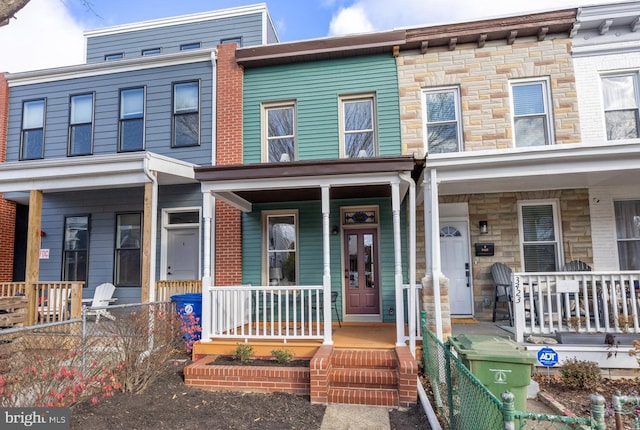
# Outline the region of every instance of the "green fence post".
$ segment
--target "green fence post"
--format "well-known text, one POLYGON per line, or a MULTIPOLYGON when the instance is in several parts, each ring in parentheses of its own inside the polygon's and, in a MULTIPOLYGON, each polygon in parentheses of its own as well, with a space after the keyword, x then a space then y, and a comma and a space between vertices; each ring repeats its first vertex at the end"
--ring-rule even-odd
POLYGON ((591 417, 594 422, 594 429, 601 430, 607 429, 606 428, 604 413, 605 400, 603 396, 599 394, 590 394, 591 412, 591 417))
POLYGON ((452 381, 451 374, 451 354, 449 342, 444 343, 445 348, 444 352, 445 358, 446 384, 448 393, 449 417, 449 422, 451 430, 456 430, 456 426, 454 422, 453 391, 452 381))
POLYGON ((504 423, 504 430, 515 430, 515 395, 508 391, 506 391, 500 395, 503 403, 502 407, 502 411, 504 423))

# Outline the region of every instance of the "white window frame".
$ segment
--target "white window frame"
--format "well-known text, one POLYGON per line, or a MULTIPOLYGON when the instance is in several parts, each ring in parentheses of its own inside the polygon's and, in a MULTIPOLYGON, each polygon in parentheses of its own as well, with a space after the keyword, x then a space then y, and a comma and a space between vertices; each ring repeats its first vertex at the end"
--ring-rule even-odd
POLYGON ((268 229, 270 217, 292 216, 294 220, 295 232, 295 268, 296 280, 292 285, 300 285, 300 280, 299 261, 300 257, 299 236, 299 212, 296 208, 292 210, 269 210, 262 211, 262 240, 263 244, 262 249, 262 281, 263 285, 270 285, 269 260, 269 256, 270 252, 281 252, 284 250, 269 250, 269 233, 268 229))
POLYGON ((282 101, 262 103, 261 108, 261 161, 265 163, 269 163, 269 141, 270 139, 268 133, 268 112, 273 109, 285 109, 289 108, 293 109, 293 134, 289 135, 277 136, 277 138, 293 138, 293 158, 289 157, 289 159, 281 157, 279 161, 294 161, 298 159, 297 121, 297 106, 295 100, 284 100, 282 101))
POLYGON ((610 73, 601 75, 600 79, 603 115, 604 133, 608 142, 634 140, 638 138, 610 139, 607 127, 607 121, 606 116, 607 112, 611 112, 628 110, 632 110, 632 108, 618 108, 608 109, 605 105, 604 89, 603 80, 608 78, 623 77, 631 77, 633 81, 633 89, 636 106, 634 108, 636 116, 636 132, 640 138, 640 81, 637 71, 625 71, 617 73, 610 73))
POLYGON ((521 261, 521 267, 522 271, 526 271, 525 266, 525 245, 530 244, 537 244, 552 243, 555 245, 556 259, 556 271, 559 271, 562 266, 564 258, 563 249, 563 233, 561 227, 561 223, 559 205, 558 199, 547 199, 545 200, 525 200, 517 202, 519 238, 521 261), (524 238, 523 219, 523 207, 528 206, 545 206, 548 205, 552 205, 553 222, 555 237, 554 241, 531 241, 525 242, 524 238))
POLYGON ((457 142, 457 151, 447 151, 444 153, 458 152, 463 151, 463 137, 462 118, 460 96, 460 88, 456 86, 452 87, 443 87, 424 89, 422 93, 423 130, 424 142, 424 147, 425 153, 431 153, 429 146, 429 130, 427 96, 430 94, 445 93, 454 93, 454 98, 455 120, 451 121, 443 121, 431 122, 432 126, 446 124, 456 122, 457 142))
POLYGON ((339 138, 340 142, 340 158, 348 158, 346 152, 346 140, 345 136, 347 133, 345 130, 346 122, 344 117, 345 113, 344 105, 349 102, 366 101, 371 101, 371 118, 372 128, 355 131, 351 131, 351 133, 362 132, 371 132, 373 135, 373 152, 372 156, 376 157, 379 153, 376 106, 377 106, 375 93, 362 93, 358 94, 339 95, 339 126, 340 134, 339 138))
POLYGON ((517 79, 509 81, 509 95, 511 103, 511 109, 512 115, 511 124, 513 132, 513 142, 514 148, 524 148, 551 145, 555 144, 555 134, 553 120, 552 100, 551 96, 550 81, 548 77, 541 77, 537 78, 517 79), (544 110, 544 114, 533 114, 516 116, 515 109, 515 101, 513 89, 515 86, 534 85, 537 84, 542 85, 544 110), (538 117, 544 115, 544 123, 546 135, 544 145, 519 146, 517 141, 516 122, 517 118, 538 117))

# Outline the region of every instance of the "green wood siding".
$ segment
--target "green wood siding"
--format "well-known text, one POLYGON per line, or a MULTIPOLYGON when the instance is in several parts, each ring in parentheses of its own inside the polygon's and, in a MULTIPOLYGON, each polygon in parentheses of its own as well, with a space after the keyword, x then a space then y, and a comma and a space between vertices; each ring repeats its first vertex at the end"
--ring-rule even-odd
MULTIPOLYGON (((323 266, 321 202, 316 201, 275 204, 256 205, 252 213, 244 213, 242 226, 243 236, 243 284, 262 285, 263 262, 262 255, 264 251, 262 224, 262 210, 298 210, 298 285, 322 285, 323 266)), ((330 209, 330 226, 340 225, 340 206, 379 205, 379 228, 378 232, 382 306, 381 311, 384 321, 395 321, 395 315, 389 315, 389 310, 392 306, 396 313, 395 304, 393 227, 390 198, 382 199, 359 199, 332 201, 330 209)), ((341 235, 331 235, 330 239, 332 291, 339 291, 338 306, 339 310, 343 309, 342 298, 342 264, 341 235)), ((402 237, 403 271, 406 283, 406 237, 403 231, 402 237)), ((401 226, 404 231, 405 221, 404 207, 401 216, 401 226)))
POLYGON ((363 93, 374 93, 376 102, 377 138, 379 155, 401 155, 401 147, 398 80, 395 60, 390 54, 301 63, 249 69, 244 71, 243 124, 243 155, 245 163, 255 163, 261 161, 261 103, 292 100, 296 103, 296 122, 298 159, 305 160, 339 158, 339 96, 363 93))

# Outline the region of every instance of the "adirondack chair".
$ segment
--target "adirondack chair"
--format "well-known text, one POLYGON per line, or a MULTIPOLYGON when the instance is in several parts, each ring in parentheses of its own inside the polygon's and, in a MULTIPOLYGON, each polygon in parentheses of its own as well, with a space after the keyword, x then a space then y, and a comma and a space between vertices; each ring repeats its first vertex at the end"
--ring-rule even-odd
POLYGON ((97 286, 92 299, 83 299, 83 303, 90 303, 86 310, 86 316, 96 316, 96 322, 99 322, 100 318, 104 317, 115 321, 115 316, 106 308, 118 299, 112 297, 116 288, 112 283, 104 283, 97 286))
POLYGON ((512 302, 511 298, 513 289, 512 284, 512 270, 503 263, 496 262, 492 265, 490 269, 494 282, 494 290, 495 292, 494 297, 493 316, 492 321, 496 322, 496 314, 498 310, 498 302, 506 302, 506 315, 509 319, 510 325, 513 325, 513 321, 512 302))
POLYGON ((65 319, 68 313, 68 306, 72 291, 70 288, 56 288, 50 290, 47 297, 43 297, 37 309, 37 315, 41 321, 46 322, 65 319))

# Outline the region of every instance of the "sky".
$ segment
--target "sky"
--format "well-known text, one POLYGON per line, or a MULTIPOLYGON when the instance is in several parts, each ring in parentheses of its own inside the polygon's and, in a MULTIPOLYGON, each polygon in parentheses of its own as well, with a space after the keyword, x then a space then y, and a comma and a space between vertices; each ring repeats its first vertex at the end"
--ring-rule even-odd
POLYGON ((281 41, 285 42, 349 34, 395 29, 405 27, 471 21, 485 18, 614 2, 615 0, 539 0, 532 2, 519 0, 275 0, 36 0, 31 0, 6 26, 0 27, 0 72, 18 72, 79 64, 83 62, 85 45, 83 31, 136 22, 262 3, 266 4, 281 41))

